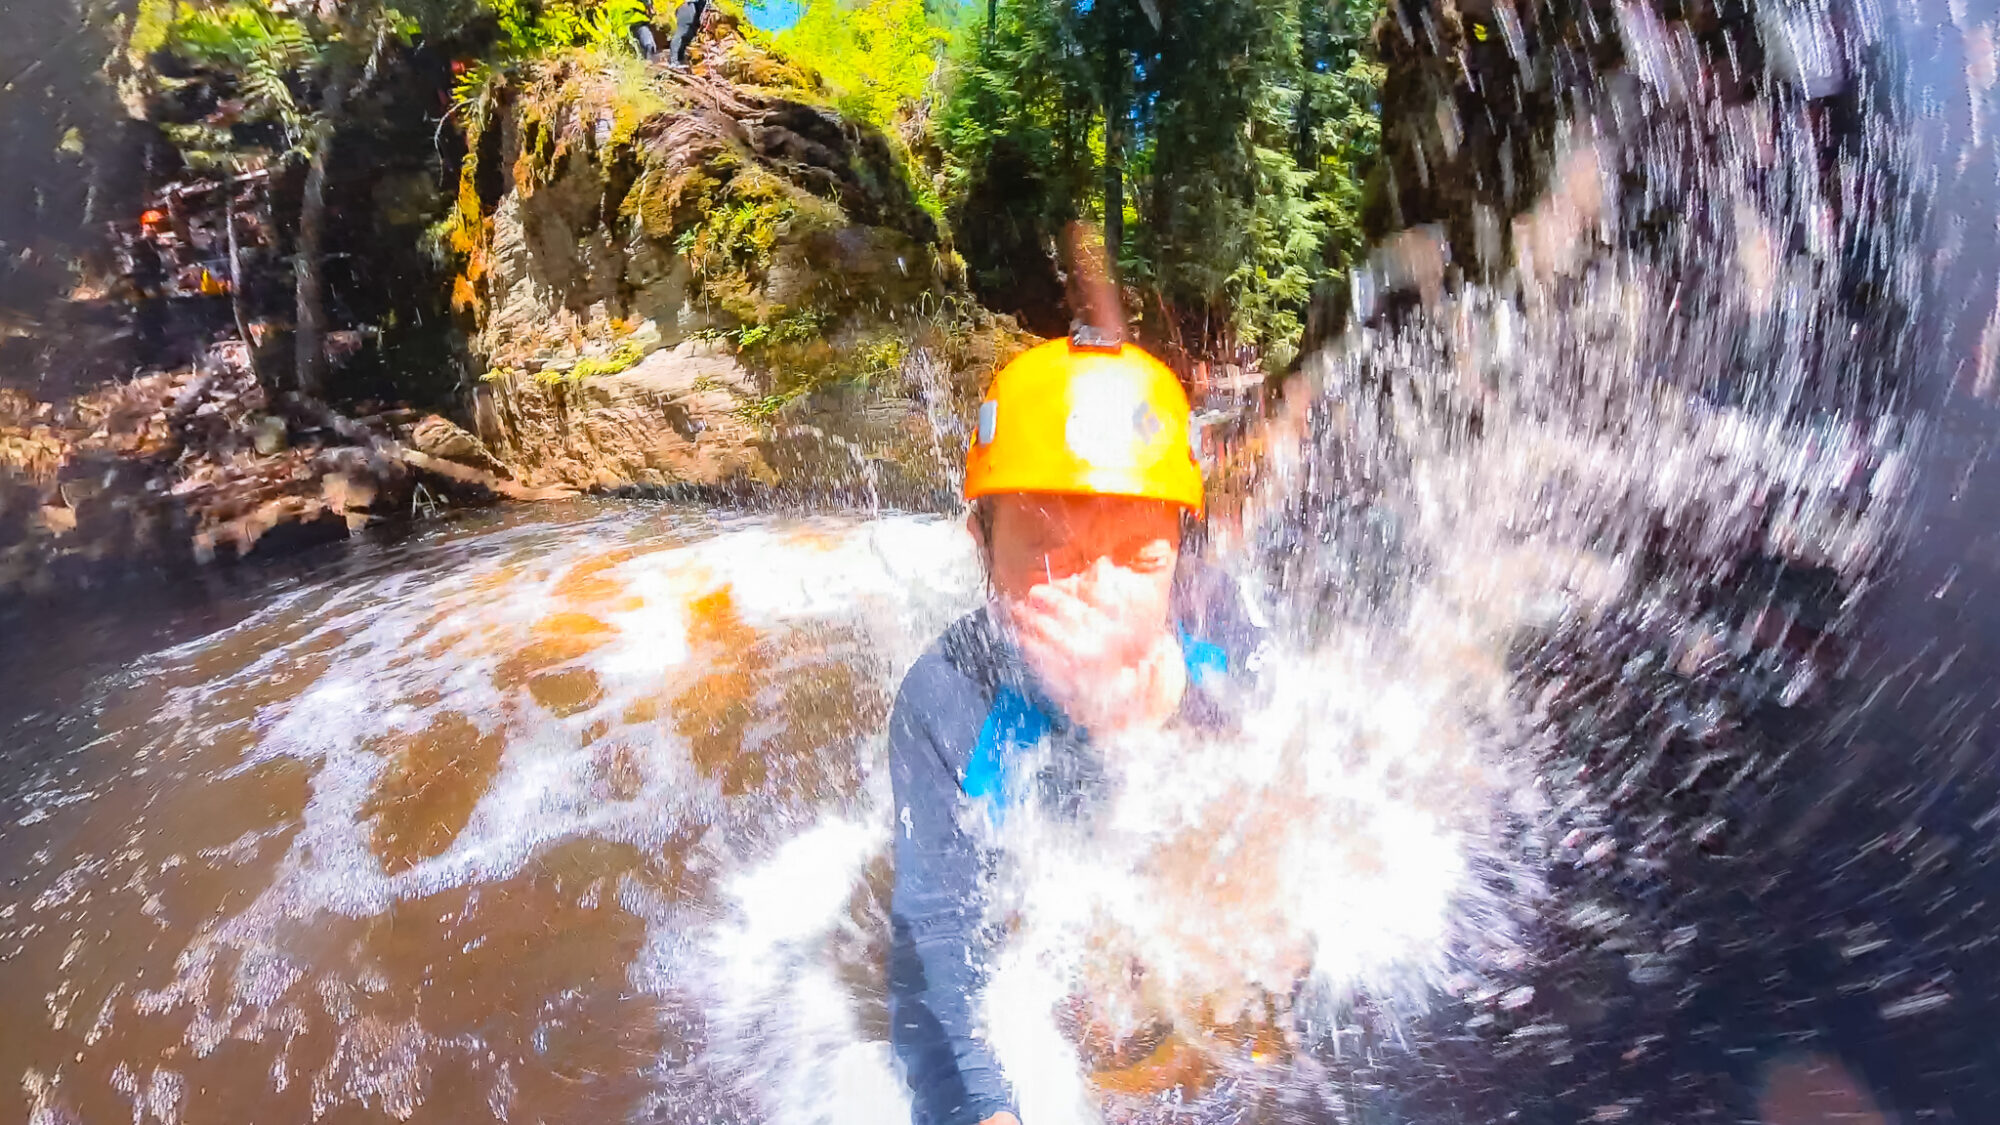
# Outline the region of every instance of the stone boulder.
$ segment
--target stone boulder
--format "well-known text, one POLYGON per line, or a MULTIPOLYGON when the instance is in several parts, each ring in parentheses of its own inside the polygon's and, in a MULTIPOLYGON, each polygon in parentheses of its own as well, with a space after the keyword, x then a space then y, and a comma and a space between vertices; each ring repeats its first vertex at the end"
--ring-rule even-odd
POLYGON ((991 316, 970 298, 956 257, 916 193, 920 179, 893 138, 835 112, 815 80, 724 24, 690 73, 576 54, 543 61, 507 81, 470 125, 470 152, 451 238, 462 262, 454 300, 469 323, 472 358, 485 368, 472 409, 478 441, 523 486, 833 493, 860 501, 928 502, 950 490, 962 446, 937 434, 957 429, 991 370, 1033 341, 1006 318, 991 316))
POLYGON ((629 485, 737 488, 776 481, 759 449, 760 431, 746 416, 756 394, 749 375, 733 357, 713 343, 687 342, 671 350, 655 352, 627 371, 575 380, 511 372, 485 381, 475 394, 475 419, 499 459, 524 483, 539 486, 562 484, 585 489, 611 489, 629 485))

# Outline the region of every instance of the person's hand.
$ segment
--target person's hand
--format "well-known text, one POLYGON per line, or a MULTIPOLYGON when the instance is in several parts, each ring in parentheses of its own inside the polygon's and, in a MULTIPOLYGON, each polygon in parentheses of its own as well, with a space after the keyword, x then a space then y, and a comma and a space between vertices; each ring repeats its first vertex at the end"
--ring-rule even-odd
POLYGON ((1007 606, 1008 624, 1025 661, 1053 702, 1084 729, 1098 734, 1159 726, 1174 713, 1186 688, 1186 668, 1176 637, 1157 623, 1162 614, 1155 582, 1124 568, 1102 564, 1074 578, 1035 587, 1026 597, 1007 606))
POLYGON ((983 1120, 979 1125, 1021 1125, 1013 1113, 1002 1111, 983 1120))

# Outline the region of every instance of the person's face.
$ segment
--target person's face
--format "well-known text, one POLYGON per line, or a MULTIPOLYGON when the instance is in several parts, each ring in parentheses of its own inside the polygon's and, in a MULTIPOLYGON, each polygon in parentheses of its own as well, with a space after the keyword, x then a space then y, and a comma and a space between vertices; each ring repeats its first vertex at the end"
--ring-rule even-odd
POLYGON ((1170 629, 1170 596, 1180 548, 1180 508, 1165 502, 1141 499, 1050 494, 1016 494, 993 497, 987 552, 992 593, 1004 621, 1037 676, 1057 695, 1090 690, 1093 682, 1117 670, 1134 666, 1170 629))

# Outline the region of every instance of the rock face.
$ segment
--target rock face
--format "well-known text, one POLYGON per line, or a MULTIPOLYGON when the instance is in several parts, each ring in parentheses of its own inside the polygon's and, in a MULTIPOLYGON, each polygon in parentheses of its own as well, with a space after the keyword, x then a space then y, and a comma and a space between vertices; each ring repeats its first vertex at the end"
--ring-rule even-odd
POLYGON ((471 323, 471 351, 485 369, 472 410, 480 439, 520 483, 598 489, 761 490, 926 503, 955 484, 957 425, 993 366, 1033 342, 1010 321, 979 310, 964 290, 961 268, 918 198, 895 141, 818 104, 815 81, 742 38, 726 19, 691 73, 584 54, 559 57, 489 92, 477 119, 450 240, 462 260, 454 302, 471 323))
MULTIPOLYGON (((755 377, 725 348, 712 342, 690 341, 649 355, 628 371, 576 381, 549 381, 518 373, 490 379, 477 390, 474 410, 479 430, 492 438, 492 451, 514 479, 528 487, 716 494, 832 498, 908 507, 949 505, 956 491, 963 450, 962 401, 976 383, 951 384, 952 374, 921 351, 902 365, 914 387, 893 392, 867 386, 831 386, 778 406, 757 392, 755 377)), ((976 374, 1000 360, 991 358, 963 369, 976 374)))
POLYGON ((477 390, 475 414, 479 430, 491 437, 496 454, 525 481, 606 489, 634 483, 666 488, 678 484, 727 486, 772 483, 776 478, 756 446, 761 433, 740 411, 754 393, 749 373, 720 347, 689 342, 671 350, 654 352, 627 371, 575 381, 542 381, 526 374, 504 374, 477 390))

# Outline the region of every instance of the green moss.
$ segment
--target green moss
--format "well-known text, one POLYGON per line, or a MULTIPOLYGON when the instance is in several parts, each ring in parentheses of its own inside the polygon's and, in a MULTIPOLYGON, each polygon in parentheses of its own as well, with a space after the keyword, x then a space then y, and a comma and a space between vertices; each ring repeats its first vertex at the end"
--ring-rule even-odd
POLYGON ((517 183, 529 192, 550 182, 568 156, 585 152, 598 166, 609 166, 609 151, 631 146, 644 123, 671 109, 670 103, 644 62, 619 46, 569 48, 553 52, 522 70, 514 112, 517 121, 520 153, 515 169, 517 183))
POLYGON ((790 390, 764 396, 748 401, 737 407, 735 412, 747 421, 756 422, 768 421, 789 404, 809 392, 810 387, 798 387, 790 390))
POLYGON ((819 334, 778 341, 773 334, 742 333, 753 339, 739 350, 739 357, 750 370, 759 373, 772 392, 741 406, 737 412, 751 421, 765 421, 792 402, 827 387, 868 383, 900 370, 911 343, 895 331, 881 331, 842 347, 819 334))
POLYGON ((725 270, 750 266, 768 259, 786 225, 797 211, 792 193, 783 182, 763 171, 747 171, 730 178, 722 206, 710 210, 696 229, 689 250, 700 266, 725 270))
POLYGON ((655 85, 643 61, 627 53, 599 52, 607 57, 601 61, 609 81, 609 105, 613 121, 610 143, 614 146, 629 145, 641 124, 651 117, 668 111, 670 106, 655 85))
POLYGON ((137 64, 143 64, 147 58, 166 44, 174 18, 175 0, 140 0, 127 46, 128 56, 137 64))
MULTIPOLYGON (((510 113, 516 190, 528 195, 561 176, 594 175, 603 181, 608 232, 618 240, 643 239, 683 260, 690 299, 709 333, 733 346, 764 394, 738 407, 744 418, 767 420, 791 402, 827 387, 870 383, 898 372, 950 289, 941 272, 938 246, 918 230, 930 226, 908 211, 910 201, 937 215, 937 191, 901 136, 854 135, 854 174, 864 195, 902 213, 893 221, 864 226, 780 161, 765 159, 726 131, 676 127, 673 118, 647 127, 647 117, 671 112, 678 88, 655 86, 655 74, 631 60, 606 59, 587 51, 563 50, 519 66, 506 81, 510 96, 481 98, 487 113, 510 113)), ((471 158, 461 170, 459 222, 436 232, 460 251, 467 308, 476 307, 489 224, 473 191, 476 169, 471 158)), ((705 68, 748 67, 740 77, 789 84, 795 80, 765 46, 727 36, 727 50, 705 56, 705 68), (751 73, 759 59, 773 66, 751 73)), ((621 345, 614 353, 536 376, 550 384, 571 383, 625 370, 640 359, 639 350, 621 345)), ((499 123, 469 113, 466 125, 474 135, 499 123)))
POLYGON ((907 354, 906 344, 899 336, 886 335, 856 349, 852 363, 854 380, 866 382, 892 374, 900 370, 907 354))
POLYGON ((735 343, 741 349, 755 349, 763 346, 802 342, 816 339, 824 334, 829 317, 822 309, 808 308, 767 322, 747 325, 724 335, 735 343))
POLYGON ((765 292, 765 282, 781 242, 797 235, 801 210, 801 195, 780 179, 760 169, 746 169, 730 177, 692 227, 677 234, 675 244, 688 259, 701 295, 735 321, 747 325, 767 324, 794 311, 772 304, 765 292))
POLYGON ((537 374, 537 380, 547 383, 580 382, 588 379, 616 374, 636 366, 644 357, 644 351, 636 341, 627 340, 620 343, 607 355, 600 357, 585 357, 579 360, 566 372, 543 371, 537 374))

